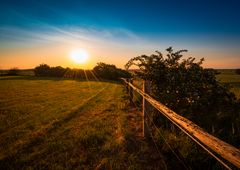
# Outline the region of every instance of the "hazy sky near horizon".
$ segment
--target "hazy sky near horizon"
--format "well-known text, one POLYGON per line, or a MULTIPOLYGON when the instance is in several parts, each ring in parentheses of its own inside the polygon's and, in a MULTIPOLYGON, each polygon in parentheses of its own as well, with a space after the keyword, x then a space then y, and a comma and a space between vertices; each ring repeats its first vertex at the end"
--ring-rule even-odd
POLYGON ((60 65, 66 67, 91 68, 98 62, 104 62, 114 64, 121 68, 131 58, 143 54, 152 54, 156 50, 163 51, 171 45, 175 50, 186 49, 190 51, 185 55, 199 58, 205 57, 204 67, 223 68, 236 68, 240 67, 240 15, 239 11, 240 1, 236 0, 198 0, 194 1, 190 0, 170 0, 166 1, 156 0, 43 0, 39 1, 35 0, 0 0, 0 69, 7 69, 12 67, 25 68, 32 68, 39 64, 44 63, 54 66, 60 65), (75 49, 85 49, 89 54, 89 60, 83 64, 77 64, 72 61, 70 57, 70 52, 75 49))

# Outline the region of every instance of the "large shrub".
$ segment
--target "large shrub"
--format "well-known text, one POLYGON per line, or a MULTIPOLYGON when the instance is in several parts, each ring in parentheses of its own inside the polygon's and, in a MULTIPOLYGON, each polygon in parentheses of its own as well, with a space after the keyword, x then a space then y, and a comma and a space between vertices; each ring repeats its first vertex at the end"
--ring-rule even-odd
POLYGON ((239 104, 234 94, 228 90, 229 89, 216 80, 216 71, 212 69, 204 69, 201 65, 204 60, 202 58, 199 62, 195 62, 195 58, 182 59, 182 53, 188 50, 181 50, 176 52, 175 53, 171 47, 166 49, 167 53, 165 58, 162 53, 157 51, 156 53, 149 56, 143 55, 133 58, 125 65, 127 69, 133 65, 137 66, 140 69, 136 72, 136 76, 151 82, 152 94, 155 98, 175 111, 191 120, 210 132, 231 143, 239 146, 240 133, 239 128, 240 124, 239 119, 240 117, 239 104))
MULTIPOLYGON (((228 88, 218 82, 215 75, 216 71, 212 69, 205 69, 201 66, 203 59, 198 62, 195 62, 195 58, 182 59, 182 53, 188 50, 181 50, 176 52, 175 53, 171 47, 166 49, 167 53, 165 58, 161 52, 156 51, 156 53, 149 56, 143 55, 133 58, 125 65, 127 69, 134 65, 138 67, 135 76, 151 82, 151 95, 158 100, 176 112, 191 120, 216 136, 238 147, 240 146, 240 105, 234 94, 229 91, 228 88)), ((194 169, 222 169, 216 161, 199 147, 191 141, 178 130, 165 118, 160 113, 155 113, 153 116, 153 122, 158 126, 158 130, 151 129, 156 141, 157 140, 168 164, 170 165, 174 164, 173 151, 194 169)))

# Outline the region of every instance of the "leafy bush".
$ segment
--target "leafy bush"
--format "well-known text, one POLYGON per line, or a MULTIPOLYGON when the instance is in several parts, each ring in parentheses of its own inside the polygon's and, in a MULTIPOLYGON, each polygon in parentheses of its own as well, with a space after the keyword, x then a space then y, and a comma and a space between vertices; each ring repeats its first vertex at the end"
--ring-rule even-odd
MULTIPOLYGON (((213 133, 216 136, 238 147, 240 146, 240 105, 234 94, 230 92, 228 88, 216 80, 216 71, 212 69, 204 69, 201 65, 204 60, 202 58, 199 62, 195 62, 195 58, 182 59, 182 53, 188 50, 182 50, 175 52, 170 46, 167 50, 166 48, 167 54, 165 58, 161 52, 156 51, 156 53, 149 56, 143 55, 130 59, 126 66, 126 70, 133 65, 137 66, 139 68, 135 73, 135 77, 151 81, 151 95, 158 100, 176 112, 191 120, 206 130, 213 133)), ((185 142, 189 140, 186 136, 179 135, 181 134, 176 132, 174 126, 170 124, 168 120, 159 114, 154 114, 153 119, 155 123, 160 129, 164 130, 163 137, 167 143, 189 163, 195 169, 211 169, 218 168, 218 166, 210 156, 206 157, 206 153, 199 148, 193 147, 193 142, 185 142), (212 166, 207 168, 204 166, 209 166, 209 162, 212 166)), ((172 151, 165 147, 164 143, 160 141, 159 144, 165 153, 171 153, 172 151)), ((172 156, 168 160, 172 165, 172 156)), ((159 136, 155 138, 159 140, 159 136)))
POLYGON ((187 50, 182 50, 175 52, 170 46, 167 50, 166 48, 167 54, 164 58, 161 52, 156 51, 156 53, 149 56, 144 55, 133 58, 125 65, 127 69, 133 65, 137 66, 139 69, 136 73, 136 77, 139 77, 145 80, 149 80, 151 83, 152 96, 178 113, 198 124, 206 130, 211 132, 230 143, 239 146, 239 136, 236 135, 240 133, 239 128, 240 124, 239 120, 240 114, 240 106, 235 96, 228 88, 221 84, 216 79, 216 71, 212 69, 204 69, 201 65, 204 60, 202 58, 199 62, 195 62, 195 58, 190 57, 190 58, 181 60, 183 52, 187 52, 187 50))

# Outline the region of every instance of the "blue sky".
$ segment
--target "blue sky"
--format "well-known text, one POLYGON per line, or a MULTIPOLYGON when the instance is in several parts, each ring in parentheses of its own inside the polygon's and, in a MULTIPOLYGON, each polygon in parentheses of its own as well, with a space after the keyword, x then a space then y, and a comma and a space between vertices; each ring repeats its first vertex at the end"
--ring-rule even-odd
MULTIPOLYGON (((106 56, 99 59, 107 62, 111 62, 121 67, 132 57, 145 53, 148 54, 157 50, 165 50, 168 46, 172 46, 176 49, 185 48, 189 50, 191 54, 198 58, 205 57, 207 62, 206 66, 220 68, 227 67, 240 67, 240 14, 239 10, 240 2, 236 0, 219 1, 211 0, 194 1, 192 0, 171 0, 167 1, 155 0, 85 0, 87 1, 79 0, 43 0, 39 1, 29 0, 9 0, 1 1, 0 12, 0 53, 2 50, 2 55, 0 55, 0 67, 14 67, 10 63, 21 58, 15 56, 20 51, 23 56, 25 50, 32 48, 40 49, 44 46, 53 47, 54 50, 56 46, 77 46, 80 48, 87 48, 92 54, 92 62, 91 67, 97 60, 97 55, 102 56, 106 56), (105 52, 108 48, 112 52, 105 52), (119 58, 124 62, 119 63, 119 58)), ((58 55, 53 52, 48 56, 46 51, 46 59, 42 62, 50 62, 54 65, 65 64, 54 62, 51 60, 58 55)), ((28 56, 32 55, 36 62, 41 62, 42 59, 37 59, 36 50, 32 50, 32 54, 26 51, 28 56)), ((19 65, 19 67, 35 67, 33 62, 29 65, 19 65)))

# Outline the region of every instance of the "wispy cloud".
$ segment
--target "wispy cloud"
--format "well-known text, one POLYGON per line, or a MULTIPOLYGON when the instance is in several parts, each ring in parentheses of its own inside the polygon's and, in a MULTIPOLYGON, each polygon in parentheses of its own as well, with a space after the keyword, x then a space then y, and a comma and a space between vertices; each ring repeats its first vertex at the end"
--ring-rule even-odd
POLYGON ((105 44, 125 45, 127 41, 128 43, 137 44, 144 43, 144 39, 130 31, 122 28, 118 29, 113 29, 109 30, 105 29, 90 28, 74 27, 58 27, 45 24, 39 28, 35 29, 31 29, 11 27, 0 27, 0 34, 1 44, 4 45, 4 43, 10 43, 19 44, 20 47, 24 43, 30 45, 37 45, 57 43, 67 44, 72 45, 82 43, 84 43, 100 44, 98 45, 105 44))

